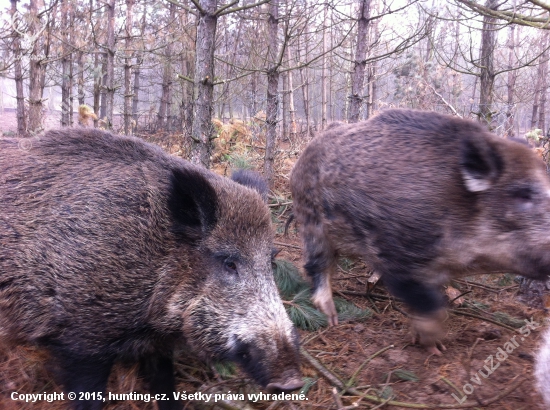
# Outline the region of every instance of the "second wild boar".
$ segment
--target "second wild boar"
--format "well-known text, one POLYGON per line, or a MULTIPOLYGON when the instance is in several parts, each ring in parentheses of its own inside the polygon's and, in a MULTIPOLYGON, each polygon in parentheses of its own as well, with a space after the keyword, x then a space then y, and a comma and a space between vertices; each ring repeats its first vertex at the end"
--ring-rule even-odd
POLYGON ((330 324, 337 324, 337 315, 332 296, 330 278, 334 271, 338 255, 358 255, 381 274, 390 292, 407 304, 411 312, 414 336, 433 353, 440 353, 436 344, 440 336, 440 322, 445 315, 445 301, 440 288, 454 276, 504 271, 536 279, 546 279, 550 271, 550 183, 543 164, 527 146, 519 142, 498 137, 476 122, 431 112, 407 110, 386 110, 368 121, 331 127, 313 140, 304 151, 292 171, 290 182, 294 202, 293 209, 304 244, 305 268, 313 283, 313 300, 316 306, 327 315, 330 324))

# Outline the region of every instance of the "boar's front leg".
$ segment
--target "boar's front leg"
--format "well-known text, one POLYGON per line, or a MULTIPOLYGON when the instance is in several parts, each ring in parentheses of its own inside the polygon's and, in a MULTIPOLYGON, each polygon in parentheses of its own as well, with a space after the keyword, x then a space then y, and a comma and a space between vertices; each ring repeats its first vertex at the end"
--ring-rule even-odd
POLYGON ((332 295, 330 279, 334 272, 336 264, 336 256, 334 251, 323 231, 322 224, 304 224, 303 231, 303 242, 305 246, 304 250, 306 263, 304 267, 308 275, 312 280, 313 284, 313 290, 312 301, 317 308, 327 315, 327 319, 330 326, 338 324, 338 317, 332 295))
POLYGON ((152 355, 145 358, 140 361, 140 375, 148 382, 150 391, 152 395, 156 395, 160 398, 157 402, 159 410, 180 410, 182 407, 182 403, 174 399, 175 383, 173 360, 172 356, 169 357, 160 355, 152 355))
POLYGON ((54 358, 59 362, 61 371, 60 377, 66 393, 75 393, 74 399, 71 397, 73 410, 100 410, 103 406, 106 395, 106 387, 111 368, 113 364, 113 360, 93 357, 77 357, 65 355, 60 356, 54 354, 54 358))
POLYGON ((413 335, 413 343, 418 343, 424 346, 430 354, 441 355, 441 350, 446 350, 445 346, 439 341, 442 336, 442 323, 446 317, 445 303, 442 294, 437 288, 413 279, 403 277, 403 274, 399 275, 391 275, 389 274, 384 276, 384 280, 390 292, 407 304, 412 313, 411 318, 411 324, 413 335))

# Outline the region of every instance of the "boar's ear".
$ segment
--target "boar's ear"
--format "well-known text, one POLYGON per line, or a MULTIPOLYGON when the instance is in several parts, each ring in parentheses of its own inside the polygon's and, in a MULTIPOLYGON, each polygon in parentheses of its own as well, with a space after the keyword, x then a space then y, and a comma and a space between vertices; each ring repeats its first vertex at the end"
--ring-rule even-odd
POLYGON ((218 201, 216 192, 207 179, 197 171, 182 168, 172 169, 171 184, 168 202, 168 208, 173 219, 172 231, 179 237, 186 242, 193 243, 201 239, 213 228, 217 221, 217 215, 218 201))
POLYGON ((489 189, 502 173, 503 165, 502 158, 493 145, 486 139, 469 137, 462 140, 460 164, 460 169, 466 188, 471 192, 480 192, 489 189))
POLYGON ((268 199, 268 195, 269 189, 267 184, 263 177, 258 173, 253 171, 240 169, 233 172, 231 176, 232 180, 242 185, 255 190, 259 193, 263 200, 267 203, 268 199))

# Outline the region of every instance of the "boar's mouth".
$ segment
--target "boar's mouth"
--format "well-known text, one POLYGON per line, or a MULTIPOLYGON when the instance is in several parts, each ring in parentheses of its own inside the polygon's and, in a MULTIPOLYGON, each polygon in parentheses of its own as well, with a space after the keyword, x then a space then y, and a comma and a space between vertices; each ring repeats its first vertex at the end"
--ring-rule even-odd
POLYGON ((277 361, 273 362, 274 357, 268 357, 268 355, 252 343, 245 342, 237 340, 229 353, 228 359, 235 362, 241 366, 245 372, 270 393, 274 393, 289 392, 300 389, 304 384, 301 379, 298 369, 298 363, 294 363, 293 366, 287 365, 287 369, 281 368, 281 364, 277 365, 277 361), (274 375, 275 371, 279 374, 274 375))

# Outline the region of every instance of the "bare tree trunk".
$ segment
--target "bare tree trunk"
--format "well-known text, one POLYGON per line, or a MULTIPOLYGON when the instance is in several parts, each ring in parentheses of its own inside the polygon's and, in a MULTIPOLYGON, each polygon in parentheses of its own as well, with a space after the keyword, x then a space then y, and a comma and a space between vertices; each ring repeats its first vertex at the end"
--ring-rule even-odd
POLYGON ((113 123, 114 99, 115 88, 114 83, 114 68, 115 46, 115 0, 110 0, 106 3, 107 11, 107 42, 106 46, 107 50, 106 57, 105 96, 106 96, 105 103, 105 125, 107 129, 112 129, 113 123))
MULTIPOLYGON (((548 52, 546 49, 541 56, 541 64, 539 65, 540 71, 540 102, 538 124, 537 124, 539 129, 546 133, 545 117, 546 111, 546 107, 548 84, 547 76, 548 70, 548 52)), ((544 30, 543 37, 542 46, 545 50, 548 45, 549 37, 548 32, 544 30)))
POLYGON ((138 113, 139 107, 140 79, 141 69, 141 65, 143 61, 143 58, 141 54, 137 55, 136 60, 133 74, 134 74, 133 90, 132 97, 132 119, 133 121, 132 134, 135 133, 138 128, 139 112, 138 113))
MULTIPOLYGON (((24 98, 22 59, 22 55, 20 34, 14 29, 12 33, 13 39, 12 48, 13 46, 14 62, 14 77, 16 88, 17 114, 17 132, 19 136, 24 136, 27 131, 26 116, 24 98)), ((16 25, 15 16, 17 13, 17 4, 18 0, 11 0, 11 16, 12 20, 16 25)))
MULTIPOLYGON (((94 76, 93 102, 93 109, 95 113, 99 113, 101 119, 104 115, 104 104, 100 103, 104 101, 104 94, 102 86, 103 82, 104 73, 103 68, 99 74, 95 73, 94 76)), ((94 66, 97 67, 101 64, 102 68, 103 66, 102 60, 104 60, 104 54, 96 53, 94 57, 94 66)), ((94 120, 94 128, 97 128, 98 124, 98 120, 94 120)))
MULTIPOLYGON (((377 62, 372 60, 367 66, 367 92, 366 115, 367 119, 373 116, 376 109, 377 87, 376 77, 377 73, 377 62)), ((372 34, 371 38, 377 39, 379 36, 378 20, 375 20, 372 24, 370 28, 372 34)), ((426 58, 427 60, 431 58, 431 51, 428 45, 427 55, 426 58)), ((374 13, 376 13, 376 5, 375 7, 374 13)), ((427 43, 431 45, 431 40, 427 43)), ((373 40, 370 40, 371 43, 373 40)))
POLYGON ((100 83, 99 89, 100 103, 100 117, 102 121, 106 121, 107 113, 107 54, 102 52, 101 57, 101 74, 99 79, 100 83))
MULTIPOLYGON (((226 73, 226 78, 232 78, 235 73, 235 64, 237 57, 237 53, 239 50, 238 44, 239 44, 241 40, 242 25, 243 20, 239 19, 237 23, 236 31, 234 37, 233 51, 232 51, 227 72, 226 73)), ((233 119, 232 104, 232 100, 230 92, 230 86, 231 82, 229 81, 224 83, 220 98, 222 101, 219 117, 222 118, 225 113, 225 106, 228 105, 229 117, 233 119)))
MULTIPOLYGON (((288 76, 288 96, 289 108, 288 106, 289 113, 290 131, 290 135, 291 139, 295 138, 297 133, 296 122, 296 115, 294 95, 293 72, 289 70, 287 74, 288 76)), ((291 53, 290 46, 287 46, 287 51, 289 63, 291 60, 291 53)))
POLYGON ((202 10, 199 14, 198 21, 196 39, 196 55, 194 85, 194 90, 193 123, 191 133, 192 143, 190 157, 191 162, 202 165, 208 168, 210 164, 210 157, 212 149, 212 140, 214 136, 214 132, 211 120, 212 114, 214 67, 214 60, 215 40, 217 24, 216 7, 216 0, 201 0, 201 6, 202 10))
MULTIPOLYGON (((310 112, 309 89, 309 77, 307 71, 307 67, 303 67, 299 69, 300 73, 300 77, 302 84, 302 96, 304 109, 304 113, 306 125, 306 133, 309 137, 311 131, 310 128, 310 112)), ((307 48, 306 46, 306 58, 308 57, 307 48)))
MULTIPOLYGON (((483 123, 487 125, 489 129, 493 129, 493 114, 492 109, 495 74, 494 66, 493 62, 494 58, 494 51, 496 43, 496 19, 488 16, 484 16, 483 20, 482 39, 480 61, 480 87, 479 110, 479 120, 483 123)), ((496 9, 499 3, 498 0, 486 0, 485 7, 492 9, 496 9)))
POLYGON ((78 104, 81 105, 85 104, 85 95, 84 82, 85 84, 84 75, 84 53, 81 51, 79 51, 77 57, 77 67, 78 73, 77 88, 77 92, 78 104))
POLYGON ((29 12, 31 21, 29 27, 29 32, 34 40, 32 45, 30 57, 29 70, 29 131, 32 134, 40 133, 43 129, 42 121, 43 117, 43 93, 45 78, 46 62, 45 58, 47 54, 48 40, 44 35, 45 27, 41 27, 39 18, 37 0, 29 0, 29 12))
MULTIPOLYGON (((73 116, 74 94, 73 90, 74 80, 74 63, 73 52, 71 51, 69 62, 69 121, 69 125, 72 126, 74 125, 73 116)), ((70 23, 71 28, 69 36, 71 40, 74 39, 74 14, 71 10, 70 23)))
POLYGON ((123 110, 124 120, 124 135, 131 135, 133 130, 132 123, 132 89, 131 85, 132 67, 131 58, 132 36, 133 12, 134 0, 126 0, 126 11, 125 44, 124 75, 124 106, 123 110))
POLYGON ((258 76, 257 72, 254 72, 251 77, 250 83, 251 95, 250 103, 251 117, 254 117, 258 112, 257 100, 258 90, 258 76))
POLYGON ((326 25, 327 21, 328 3, 324 6, 323 31, 323 52, 322 63, 321 86, 321 126, 322 130, 326 128, 327 122, 327 57, 327 27, 326 25))
POLYGON ((351 81, 351 85, 350 106, 348 114, 348 123, 359 122, 360 111, 363 100, 363 88, 365 73, 367 49, 368 49, 367 36, 370 20, 370 12, 371 0, 361 0, 359 10, 358 26, 356 52, 355 51, 354 66, 351 81))
MULTIPOLYGON (((193 87, 191 82, 185 81, 182 86, 183 87, 182 92, 181 115, 182 124, 181 122, 182 129, 186 135, 189 133, 192 128, 193 97, 193 87)), ((185 75, 189 78, 193 78, 193 65, 191 59, 188 54, 183 54, 182 57, 183 58, 182 65, 185 69, 185 75)))
MULTIPOLYGON (((537 69, 536 79, 534 93, 531 120, 531 129, 539 128, 543 129, 540 123, 541 115, 544 119, 544 112, 543 103, 545 106, 546 98, 547 81, 545 77, 547 72, 548 58, 547 52, 544 52, 540 57, 539 63, 537 69)), ((544 32, 539 35, 541 35, 541 39, 540 43, 541 51, 547 47, 548 43, 548 34, 544 32)))
MULTIPOLYGON (((171 62, 172 56, 172 41, 169 41, 165 48, 163 66, 162 86, 162 90, 158 113, 157 114, 157 124, 156 128, 162 130, 168 130, 170 121, 170 111, 172 79, 172 66, 171 62)), ((175 4, 170 3, 169 8, 170 12, 169 17, 169 24, 171 27, 174 23, 175 13, 175 4)))
POLYGON ((70 65, 72 64, 71 59, 72 51, 69 45, 69 22, 70 6, 66 0, 61 2, 61 37, 63 41, 62 46, 62 55, 61 62, 62 68, 61 91, 61 126, 70 126, 71 124, 70 120, 72 109, 70 102, 72 84, 70 65))
POLYGON ((274 179, 274 163, 276 147, 277 127, 278 102, 279 70, 278 56, 279 46, 278 36, 279 10, 279 0, 271 0, 269 8, 268 25, 268 64, 272 65, 268 68, 267 77, 266 126, 267 126, 266 135, 266 145, 264 163, 264 174, 270 186, 272 186, 274 179))
POLYGON ((288 140, 289 132, 289 93, 288 76, 289 72, 288 71, 282 74, 281 73, 283 82, 282 103, 282 140, 288 140))
MULTIPOLYGON (((134 70, 134 81, 133 85, 132 106, 132 116, 133 122, 132 133, 135 133, 138 128, 139 112, 138 113, 139 105, 140 81, 141 66, 143 62, 143 52, 139 51, 136 54, 134 70)), ((142 38, 145 31, 146 23, 146 13, 142 13, 141 30, 141 36, 142 38)))
POLYGON ((506 121, 504 133, 506 137, 510 138, 515 136, 514 130, 515 114, 514 97, 516 78, 517 80, 518 71, 511 68, 515 65, 515 33, 516 25, 510 25, 509 29, 507 45, 508 49, 508 70, 507 93, 507 100, 506 121))
POLYGON ((376 96, 377 92, 376 79, 377 66, 375 61, 368 64, 367 73, 367 77, 368 97, 366 107, 366 117, 367 119, 373 116, 376 108, 376 96))

